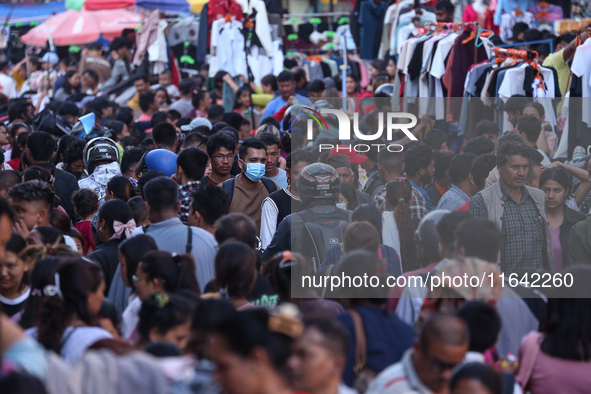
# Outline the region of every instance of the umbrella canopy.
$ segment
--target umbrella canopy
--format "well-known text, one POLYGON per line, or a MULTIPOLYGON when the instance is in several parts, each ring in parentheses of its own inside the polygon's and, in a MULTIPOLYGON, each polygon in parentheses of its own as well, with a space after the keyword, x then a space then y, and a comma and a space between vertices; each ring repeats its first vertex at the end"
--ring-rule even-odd
POLYGON ((136 5, 143 8, 156 10, 176 12, 188 12, 190 9, 190 7, 186 0, 137 0, 136 5))
POLYGON ((47 42, 50 34, 55 44, 59 46, 77 44, 84 44, 96 41, 102 35, 105 39, 110 40, 120 35, 125 28, 134 28, 140 25, 142 20, 141 16, 128 11, 118 10, 90 11, 79 11, 69 10, 52 17, 42 24, 32 29, 26 34, 21 37, 22 42, 29 45, 42 46, 47 42))
POLYGON ((2 23, 7 22, 12 25, 21 24, 28 25, 32 22, 43 22, 55 14, 65 11, 64 1, 54 2, 45 4, 29 5, 22 5, 0 4, 0 20, 2 23), (10 14, 10 20, 5 20, 10 14))
POLYGON ((104 10, 119 9, 133 7, 135 4, 135 0, 86 0, 84 4, 84 8, 88 11, 97 11, 104 10))

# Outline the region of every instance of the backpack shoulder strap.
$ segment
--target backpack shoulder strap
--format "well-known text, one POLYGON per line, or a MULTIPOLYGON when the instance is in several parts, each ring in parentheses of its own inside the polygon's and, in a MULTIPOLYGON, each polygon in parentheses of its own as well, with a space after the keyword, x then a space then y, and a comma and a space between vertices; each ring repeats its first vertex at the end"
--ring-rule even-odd
POLYGON ((269 194, 273 193, 273 192, 277 191, 275 182, 270 179, 265 178, 261 178, 261 180, 263 184, 267 190, 269 194))
POLYGON ((222 189, 228 196, 228 211, 231 204, 233 198, 235 182, 235 177, 231 179, 226 181, 222 183, 222 189))
POLYGON ((355 352, 355 359, 354 372, 357 373, 361 371, 365 367, 366 361, 366 350, 367 352, 365 332, 362 319, 360 315, 357 311, 351 309, 349 312, 352 318, 354 325, 356 347, 355 352))
POLYGON ((192 246, 193 246, 192 242, 193 234, 191 226, 187 226, 187 241, 185 253, 187 254, 191 254, 192 252, 192 246))

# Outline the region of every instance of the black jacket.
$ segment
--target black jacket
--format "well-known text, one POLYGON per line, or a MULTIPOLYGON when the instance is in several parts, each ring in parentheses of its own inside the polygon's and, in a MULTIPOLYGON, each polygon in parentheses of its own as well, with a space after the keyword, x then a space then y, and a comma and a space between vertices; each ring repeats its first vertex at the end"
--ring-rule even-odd
MULTIPOLYGON (((74 212, 71 200, 72 194, 79 189, 78 182, 74 175, 65 171, 56 168, 54 174, 54 183, 53 188, 60 201, 60 204, 65 210, 72 220, 74 216, 74 212)), ((37 166, 51 172, 55 167, 52 163, 47 162, 45 163, 35 163, 34 166, 37 166)))
POLYGON ((99 246, 96 251, 86 257, 102 267, 105 283, 105 288, 104 295, 108 295, 110 286, 113 278, 117 273, 117 267, 119 263, 118 252, 118 246, 123 241, 116 239, 107 242, 99 246))
POLYGON ((586 215, 582 212, 574 210, 566 206, 564 208, 564 215, 563 222, 560 226, 560 231, 559 240, 561 245, 562 251, 562 265, 563 269, 568 267, 577 263, 569 261, 568 251, 569 247, 569 239, 573 226, 578 222, 584 220, 586 215))

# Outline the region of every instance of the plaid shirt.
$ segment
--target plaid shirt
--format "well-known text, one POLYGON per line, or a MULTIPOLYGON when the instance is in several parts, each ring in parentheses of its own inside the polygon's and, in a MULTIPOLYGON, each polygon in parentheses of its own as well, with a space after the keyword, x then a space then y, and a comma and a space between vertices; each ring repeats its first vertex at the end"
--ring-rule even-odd
MULTIPOLYGON (((426 205, 426 201, 422 194, 414 187, 412 187, 412 193, 413 201, 410 207, 413 218, 416 218, 420 220, 426 215, 427 211, 426 205)), ((385 204, 386 186, 385 184, 376 194, 374 198, 374 203, 376 207, 382 211, 386 210, 385 204)))
MULTIPOLYGON (((501 252, 501 270, 506 274, 517 273, 524 269, 537 269, 543 267, 543 259, 545 236, 543 221, 536 207, 533 199, 525 187, 522 188, 522 198, 518 204, 501 186, 504 211, 502 218, 503 227, 502 231, 505 237, 501 252)), ((488 219, 488 212, 482 196, 479 192, 471 200, 469 212, 476 217, 482 217, 488 219)))
POLYGON ((181 203, 181 208, 179 214, 179 218, 183 224, 188 224, 188 217, 190 209, 191 200, 191 196, 194 191, 199 187, 200 183, 199 181, 191 181, 179 186, 179 199, 181 203))

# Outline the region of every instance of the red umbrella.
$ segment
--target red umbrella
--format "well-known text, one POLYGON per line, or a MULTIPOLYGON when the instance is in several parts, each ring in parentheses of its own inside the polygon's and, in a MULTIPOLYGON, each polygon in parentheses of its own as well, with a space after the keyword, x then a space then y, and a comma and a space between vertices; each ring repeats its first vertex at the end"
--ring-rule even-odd
POLYGON ((135 6, 135 0, 86 0, 83 6, 86 10, 91 11, 109 10, 114 9, 119 9, 131 7, 135 6))
POLYGON ((123 10, 81 11, 68 10, 57 15, 53 16, 40 25, 33 28, 26 34, 21 37, 22 42, 29 45, 42 46, 48 41, 50 35, 56 45, 61 46, 79 44, 84 44, 94 42, 102 35, 105 39, 110 40, 120 35, 125 28, 134 28, 140 25, 143 18, 139 15, 123 10))

